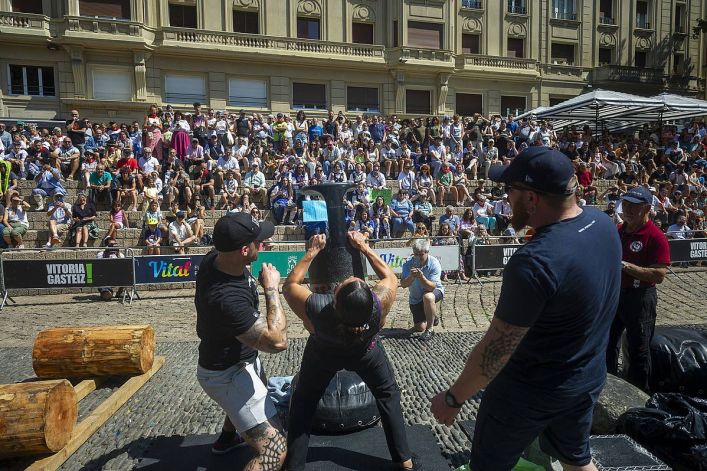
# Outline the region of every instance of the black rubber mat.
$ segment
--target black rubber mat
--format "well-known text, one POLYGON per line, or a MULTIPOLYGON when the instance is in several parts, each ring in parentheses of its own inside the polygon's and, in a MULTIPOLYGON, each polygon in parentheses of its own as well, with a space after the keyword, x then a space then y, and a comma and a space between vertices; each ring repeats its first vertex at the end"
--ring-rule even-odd
MULTIPOLYGON (((311 436, 306 469, 313 471, 337 471, 354 470, 361 471, 394 470, 400 469, 391 462, 382 427, 377 426, 356 433, 341 435, 311 436)), ((241 470, 252 456, 252 451, 246 447, 235 450, 225 455, 217 456, 211 453, 211 445, 218 435, 203 435, 160 437, 153 439, 142 455, 135 469, 148 470, 230 470, 241 470)), ((450 464, 442 455, 435 436, 429 426, 415 425, 406 428, 410 448, 425 470, 436 471, 444 471, 450 469, 450 464)))

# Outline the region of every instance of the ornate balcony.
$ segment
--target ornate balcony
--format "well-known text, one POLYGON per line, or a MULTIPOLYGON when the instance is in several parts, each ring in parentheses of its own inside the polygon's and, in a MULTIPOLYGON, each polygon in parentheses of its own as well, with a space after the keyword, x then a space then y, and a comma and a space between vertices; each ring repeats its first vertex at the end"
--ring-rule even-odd
POLYGON ((360 44, 343 43, 315 40, 310 40, 249 34, 167 27, 162 29, 161 42, 163 46, 186 47, 211 49, 214 45, 224 46, 230 50, 243 50, 251 53, 256 50, 261 53, 289 51, 307 56, 318 56, 329 58, 338 58, 350 60, 359 58, 384 60, 384 46, 360 44))
POLYGON ((388 50, 389 62, 393 62, 398 61, 404 63, 410 61, 423 61, 430 65, 439 65, 452 67, 454 65, 453 60, 453 53, 447 50, 405 47, 399 47, 401 48, 390 49, 388 50))
POLYGON ((462 68, 466 71, 486 71, 497 70, 504 73, 513 72, 517 74, 522 74, 538 76, 538 62, 533 59, 506 57, 471 54, 457 55, 457 68, 462 68))
POLYGON ((615 81, 648 84, 661 84, 662 82, 664 73, 662 69, 641 68, 631 66, 611 65, 593 68, 590 79, 594 82, 617 82, 615 81))
POLYGON ((6 12, 2 11, 0 14, 0 33, 6 33, 14 35, 30 36, 50 38, 50 21, 49 17, 43 15, 35 14, 11 12, 6 12))
POLYGON ((127 20, 76 16, 65 16, 63 24, 63 36, 72 39, 82 39, 88 42, 101 38, 109 39, 114 42, 140 43, 149 45, 153 43, 155 38, 155 34, 153 29, 145 26, 143 23, 127 20))
POLYGON ((544 64, 542 67, 542 73, 543 77, 552 78, 560 78, 568 80, 585 80, 589 72, 582 67, 569 64, 544 64))

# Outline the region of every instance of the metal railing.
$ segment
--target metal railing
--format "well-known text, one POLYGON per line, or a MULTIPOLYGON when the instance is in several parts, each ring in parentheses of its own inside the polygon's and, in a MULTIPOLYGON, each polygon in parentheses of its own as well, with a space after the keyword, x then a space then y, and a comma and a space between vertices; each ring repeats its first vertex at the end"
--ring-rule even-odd
POLYGON ((615 25, 616 23, 615 19, 611 17, 601 16, 599 18, 599 23, 603 25, 615 25))
POLYGON ((483 5, 481 0, 462 0, 462 8, 478 9, 482 9, 483 5))
POLYGON ((554 11, 553 14, 552 18, 555 19, 563 20, 576 21, 577 19, 577 14, 574 12, 566 12, 554 11))
POLYGON ((524 2, 520 2, 516 0, 508 0, 507 9, 508 13, 525 15, 527 12, 527 8, 524 2))
POLYGON ((636 28, 645 29, 651 29, 651 25, 649 21, 646 19, 638 17, 636 21, 636 28))

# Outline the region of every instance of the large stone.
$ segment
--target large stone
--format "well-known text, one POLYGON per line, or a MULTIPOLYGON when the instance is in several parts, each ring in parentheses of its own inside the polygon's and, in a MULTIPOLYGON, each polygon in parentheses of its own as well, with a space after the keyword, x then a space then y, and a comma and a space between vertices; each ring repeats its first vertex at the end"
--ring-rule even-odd
POLYGON ((649 398, 647 394, 638 388, 623 380, 610 374, 607 374, 607 380, 604 388, 594 408, 592 430, 593 434, 612 434, 616 433, 616 425, 618 418, 630 408, 644 407, 649 398))

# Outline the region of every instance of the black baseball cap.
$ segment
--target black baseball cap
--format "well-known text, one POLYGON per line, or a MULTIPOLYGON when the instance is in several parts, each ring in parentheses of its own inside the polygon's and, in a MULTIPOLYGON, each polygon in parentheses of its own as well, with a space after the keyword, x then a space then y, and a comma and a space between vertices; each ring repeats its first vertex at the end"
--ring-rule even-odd
POLYGON ((215 248, 220 252, 228 252, 237 250, 250 243, 256 241, 262 241, 271 237, 274 233, 275 227, 271 222, 267 221, 259 222, 248 213, 238 212, 236 213, 230 213, 220 218, 215 224, 212 237, 215 248))
POLYGON ((627 201, 631 203, 638 204, 653 204, 653 196, 649 189, 640 186, 632 188, 625 193, 622 197, 622 201, 627 201))
POLYGON ((570 183, 575 174, 574 168, 571 161, 563 154, 556 150, 542 146, 532 146, 518 155, 509 166, 493 165, 489 170, 489 178, 493 181, 509 184, 520 183, 539 192, 561 195, 568 195, 573 193, 575 189, 570 183))

